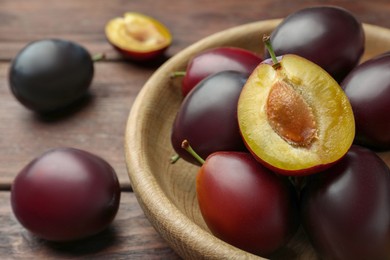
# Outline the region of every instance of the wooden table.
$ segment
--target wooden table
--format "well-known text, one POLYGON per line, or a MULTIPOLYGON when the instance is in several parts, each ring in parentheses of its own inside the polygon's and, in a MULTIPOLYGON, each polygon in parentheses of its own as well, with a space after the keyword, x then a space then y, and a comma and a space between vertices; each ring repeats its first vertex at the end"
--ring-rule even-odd
POLYGON ((38 0, 0 0, 0 177, 0 258, 104 258, 174 259, 179 258, 153 228, 145 217, 132 192, 125 165, 123 147, 124 131, 128 114, 137 95, 143 85, 161 63, 142 65, 129 62, 122 59, 107 42, 104 33, 104 27, 107 21, 128 11, 140 12, 154 17, 166 24, 173 34, 173 43, 166 56, 172 56, 197 40, 224 29, 246 23, 267 19, 284 17, 295 10, 320 3, 343 6, 353 12, 360 21, 390 28, 390 4, 388 0, 325 1, 243 0, 225 0, 221 1, 199 0, 132 0, 83 0, 52 1, 38 0), (78 242, 62 244, 43 241, 31 235, 19 225, 12 213, 9 200, 11 184, 14 178, 24 165, 47 149, 61 146, 69 146, 87 150, 104 158, 115 168, 123 190, 119 213, 109 229, 94 237, 78 242), (84 106, 70 114, 59 118, 45 119, 22 107, 11 94, 8 83, 8 71, 11 60, 21 48, 31 41, 46 38, 60 38, 75 41, 87 48, 92 53, 105 53, 108 59, 95 63, 95 75, 91 88, 92 99, 84 106))

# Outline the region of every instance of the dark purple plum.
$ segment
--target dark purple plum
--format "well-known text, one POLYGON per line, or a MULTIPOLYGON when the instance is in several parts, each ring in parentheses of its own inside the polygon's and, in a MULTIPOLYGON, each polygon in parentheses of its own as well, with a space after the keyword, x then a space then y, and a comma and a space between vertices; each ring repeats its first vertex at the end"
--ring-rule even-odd
POLYGON ((115 171, 104 159, 85 151, 73 148, 57 148, 48 151, 33 160, 20 171, 12 184, 11 197, 11 205, 15 216, 22 226, 40 238, 53 241, 68 241, 81 239, 96 234, 104 229, 112 222, 119 208, 120 196, 120 186, 115 171))
POLYGON ((243 142, 239 131, 237 119, 237 102, 243 86, 249 75, 234 71, 223 71, 212 75, 201 81, 185 98, 182 103, 173 125, 171 136, 171 143, 177 154, 182 158, 191 163, 198 164, 198 162, 181 147, 182 141, 186 139, 190 142, 192 146, 203 159, 212 153, 218 151, 241 151, 245 150, 243 142))
POLYGON ((49 39, 32 42, 22 49, 12 61, 9 73, 9 82, 11 90, 18 101, 26 107, 37 112, 42 113, 52 112, 66 107, 85 96, 93 79, 94 71, 94 67, 92 59, 87 50, 79 44, 65 40, 55 39, 49 39))
POLYGON ((390 149, 390 107, 389 103, 390 97, 390 54, 384 54, 376 57, 361 64, 352 71, 345 79, 341 85, 349 99, 355 116, 356 132, 356 143, 376 149, 390 149))
MULTIPOLYGON (((276 55, 292 54, 296 54, 305 58, 319 65, 335 78, 339 82, 357 65, 364 51, 365 41, 364 33, 362 25, 350 12, 342 8, 329 6, 319 6, 306 8, 293 13, 284 19, 275 29, 271 35, 271 43, 275 51, 276 55)), ((264 58, 270 57, 266 50, 264 58)))
POLYGON ((310 176, 301 194, 301 211, 302 223, 314 247, 324 259, 352 259, 356 260, 365 259, 390 259, 390 171, 386 164, 371 150, 354 145, 342 160, 327 171, 310 176))
POLYGON ((187 66, 186 73, 183 79, 182 86, 182 93, 184 97, 203 79, 210 75, 221 71, 228 70, 238 71, 243 73, 250 74, 254 69, 262 60, 259 56, 252 52, 238 47, 219 47, 207 50, 206 50, 193 57, 189 62, 187 66))

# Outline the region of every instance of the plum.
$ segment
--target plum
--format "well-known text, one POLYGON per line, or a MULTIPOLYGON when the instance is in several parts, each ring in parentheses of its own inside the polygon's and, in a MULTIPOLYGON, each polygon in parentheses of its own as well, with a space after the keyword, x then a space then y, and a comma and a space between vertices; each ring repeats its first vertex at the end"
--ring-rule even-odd
POLYGON ((109 43, 125 57, 129 60, 147 62, 156 59, 162 56, 172 43, 172 36, 168 28, 162 23, 154 18, 140 13, 132 12, 127 12, 121 17, 117 17, 110 20, 106 25, 105 30, 105 34, 109 43))
POLYGON ((203 218, 214 235, 231 244, 249 252, 267 257, 279 249, 287 243, 298 229, 299 223, 299 217, 297 199, 297 195, 291 183, 286 179, 273 173, 256 161, 249 153, 241 152, 226 152, 222 151, 211 154, 198 172, 196 185, 198 202, 203 218))
POLYGON ((29 231, 41 238, 53 241, 67 241, 81 239, 96 234, 104 229, 112 222, 119 208, 120 196, 120 186, 114 169, 103 159, 86 151, 68 147, 50 149, 33 160, 20 171, 12 184, 11 197, 11 203, 12 209, 18 221, 29 231))
POLYGON ((241 151, 245 150, 244 145, 239 130, 237 120, 237 102, 243 86, 247 79, 248 75, 235 71, 222 71, 206 78, 197 85, 184 99, 174 121, 171 134, 171 143, 177 154, 186 161, 197 164, 193 157, 181 148, 181 144, 183 140, 187 139, 201 157, 205 158, 213 152, 225 150, 226 151, 241 151))
MULTIPOLYGON (((259 161, 272 170, 285 175, 308 175, 322 170, 332 165, 345 155, 353 142, 355 131, 354 119, 352 109, 347 97, 338 84, 327 72, 317 65, 302 57, 292 54, 287 54, 277 58, 273 53, 272 64, 267 60, 258 66, 250 76, 243 88, 238 101, 238 122, 241 134, 248 149, 255 157, 259 161)), ((264 43, 269 44, 267 36, 264 43)))
POLYGON ((194 56, 188 63, 182 85, 182 93, 184 97, 202 80, 206 77, 221 71, 228 70, 238 71, 243 73, 250 74, 254 69, 262 60, 261 58, 254 53, 245 49, 234 47, 218 47, 216 48, 208 49, 194 56))
POLYGON ((366 146, 371 148, 381 150, 390 148, 390 107, 389 103, 390 93, 390 53, 385 53, 369 60, 361 64, 352 71, 343 81, 341 85, 349 99, 355 116, 356 132, 355 143, 366 146))
POLYGON ((356 260, 365 259, 390 259, 390 171, 386 164, 373 152, 366 148, 354 145, 342 160, 331 168, 323 172, 310 176, 301 193, 301 209, 302 223, 314 247, 324 259, 352 259, 356 260))
POLYGON ((22 49, 12 61, 9 73, 9 82, 11 90, 15 97, 26 107, 40 113, 46 113, 55 111, 69 106, 86 95, 92 81, 94 73, 94 64, 91 56, 84 47, 76 43, 70 41, 59 39, 46 39, 32 42, 22 49))
MULTIPOLYGON (((301 56, 319 65, 329 73, 339 82, 357 65, 364 51, 365 43, 364 31, 361 22, 357 20, 352 13, 343 8, 331 6, 317 6, 302 9, 291 14, 282 21, 271 34, 271 42, 277 55, 294 54, 301 56)), ((264 58, 270 57, 266 50, 264 58)))

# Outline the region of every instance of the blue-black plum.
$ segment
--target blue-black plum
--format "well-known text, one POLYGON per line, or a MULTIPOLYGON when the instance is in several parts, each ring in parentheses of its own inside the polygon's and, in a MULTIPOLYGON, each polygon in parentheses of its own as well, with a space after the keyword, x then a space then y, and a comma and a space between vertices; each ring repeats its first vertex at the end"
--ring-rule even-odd
POLYGON ((92 81, 94 73, 94 66, 91 56, 85 48, 78 44, 70 41, 58 39, 46 39, 32 42, 23 48, 12 61, 9 73, 9 82, 11 90, 14 95, 21 104, 30 109, 42 113, 52 112, 67 107, 81 98, 84 97, 92 81))

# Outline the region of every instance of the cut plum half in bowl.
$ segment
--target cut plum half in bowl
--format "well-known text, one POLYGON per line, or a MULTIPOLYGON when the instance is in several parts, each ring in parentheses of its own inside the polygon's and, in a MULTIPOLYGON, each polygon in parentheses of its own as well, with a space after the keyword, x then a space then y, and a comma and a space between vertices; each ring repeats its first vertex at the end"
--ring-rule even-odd
POLYGON ((105 33, 108 40, 124 57, 134 60, 141 61, 150 60, 161 56, 171 44, 172 40, 172 36, 168 28, 159 21, 149 16, 143 14, 132 12, 128 12, 123 15, 125 16, 111 19, 107 24, 105 28, 105 33))
POLYGON ((265 61, 254 70, 241 92, 238 104, 238 121, 241 134, 247 147, 257 160, 276 172, 286 175, 306 175, 320 171, 332 165, 345 155, 352 144, 355 133, 355 124, 352 109, 347 97, 337 82, 322 68, 306 59, 291 53, 274 59, 274 62, 265 61))

